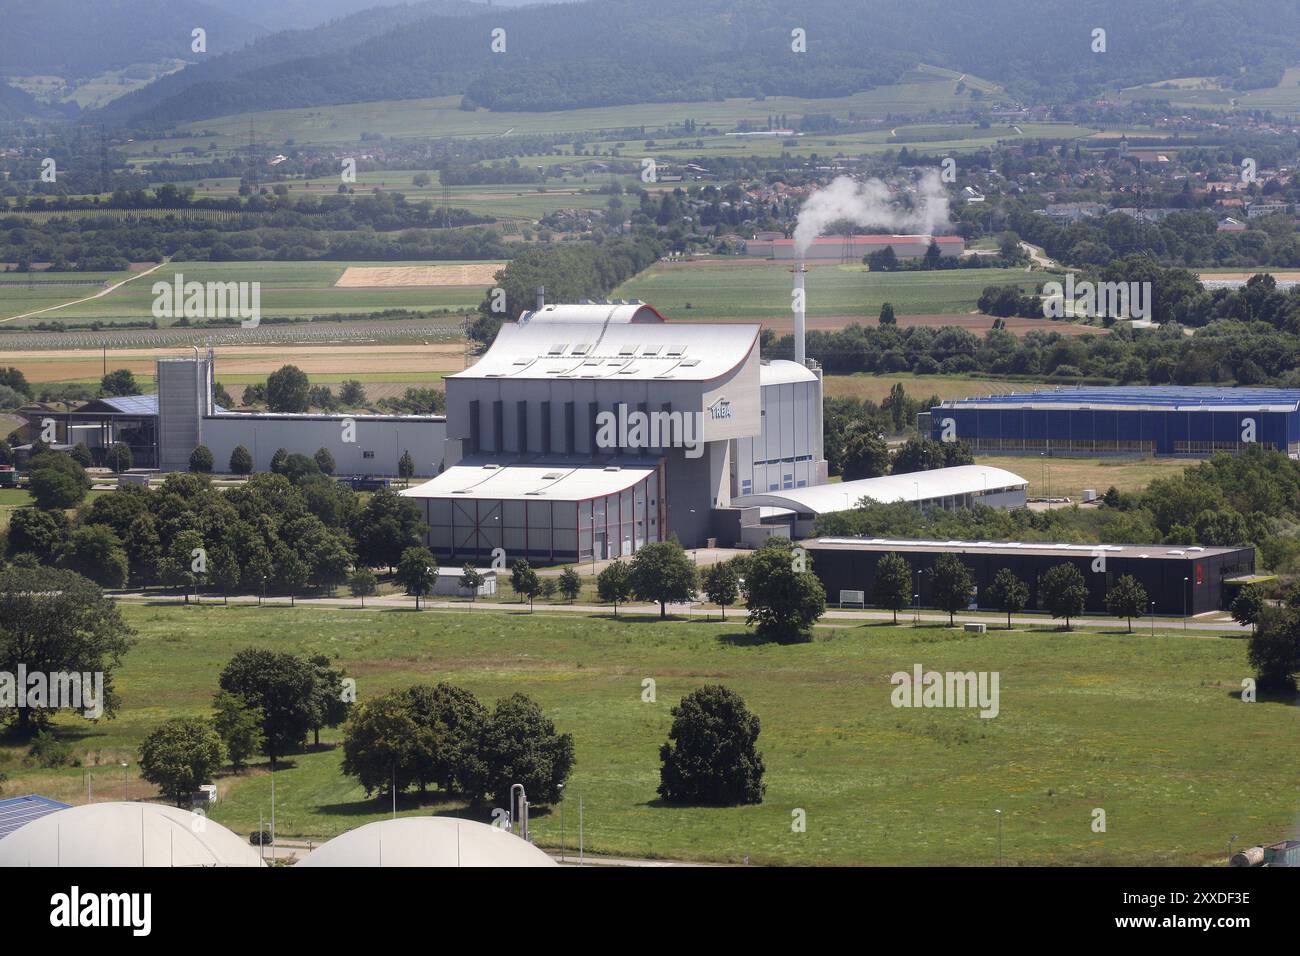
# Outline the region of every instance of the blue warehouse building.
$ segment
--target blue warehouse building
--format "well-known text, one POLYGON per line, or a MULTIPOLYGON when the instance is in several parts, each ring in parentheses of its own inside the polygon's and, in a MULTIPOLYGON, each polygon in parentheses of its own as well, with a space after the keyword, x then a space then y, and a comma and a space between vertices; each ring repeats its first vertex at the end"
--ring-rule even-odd
POLYGON ((1073 387, 944 401, 929 411, 928 427, 923 419, 920 430, 938 440, 965 440, 977 453, 1105 455, 1109 454, 1207 456, 1220 452, 1239 453, 1255 443, 1300 458, 1300 390, 1164 386, 1127 387, 1073 387))

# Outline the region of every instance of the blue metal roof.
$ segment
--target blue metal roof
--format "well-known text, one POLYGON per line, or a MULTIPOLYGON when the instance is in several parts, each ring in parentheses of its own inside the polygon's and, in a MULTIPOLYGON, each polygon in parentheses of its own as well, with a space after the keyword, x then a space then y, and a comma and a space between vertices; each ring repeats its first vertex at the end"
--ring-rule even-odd
POLYGON ((143 395, 112 397, 106 397, 98 400, 103 404, 108 406, 119 412, 127 414, 158 415, 158 397, 156 393, 143 395))
POLYGON ((1152 406, 1161 407, 1270 406, 1295 408, 1300 406, 1300 389, 1210 387, 1194 386, 1147 386, 1101 387, 1072 386, 1059 388, 948 400, 941 403, 945 407, 969 405, 1044 404, 1084 406, 1152 406))
MULTIPOLYGON (((158 416, 158 397, 156 393, 132 396, 108 397, 96 400, 120 413, 147 416, 158 416)), ((214 414, 225 413, 226 409, 219 405, 213 405, 214 414)))
POLYGON ((35 795, 29 795, 10 799, 0 800, 0 839, 30 822, 56 811, 69 808, 71 805, 35 795))

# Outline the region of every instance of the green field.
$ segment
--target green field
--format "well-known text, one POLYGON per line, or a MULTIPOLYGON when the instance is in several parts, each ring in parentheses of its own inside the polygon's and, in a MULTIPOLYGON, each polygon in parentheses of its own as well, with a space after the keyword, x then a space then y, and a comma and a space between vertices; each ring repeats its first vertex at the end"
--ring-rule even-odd
MULTIPOLYGON (((452 265, 450 261, 434 263, 389 261, 379 262, 308 261, 280 262, 173 262, 100 298, 10 322, 12 328, 53 321, 76 322, 102 321, 107 323, 152 320, 153 284, 159 281, 173 282, 178 272, 188 281, 261 282, 261 309, 263 317, 278 316, 305 317, 336 313, 362 316, 389 309, 429 310, 433 309, 468 310, 476 307, 484 295, 481 287, 392 288, 334 288, 334 284, 348 266, 452 265)), ((54 286, 43 289, 39 278, 33 286, 0 286, 0 321, 61 302, 71 302, 101 291, 95 287, 54 286)), ((92 278, 114 278, 97 274, 85 274, 92 278)), ((159 325, 174 324, 164 318, 159 325)), ((112 279, 119 282, 125 273, 112 279)))
POLYGON ((1300 115, 1300 65, 1287 69, 1277 86, 1263 89, 1242 91, 1225 87, 1214 78, 1204 77, 1182 78, 1121 90, 1119 98, 1137 101, 1165 101, 1172 108, 1243 110, 1267 110, 1284 115, 1300 115))
MULTIPOLYGON (((231 150, 247 143, 249 122, 263 139, 293 138, 298 145, 360 144, 363 132, 397 138, 427 138, 520 135, 563 132, 590 133, 644 126, 651 130, 693 119, 700 125, 729 129, 743 121, 764 125, 773 113, 795 117, 810 114, 828 114, 842 118, 916 116, 943 110, 968 108, 972 101, 970 92, 956 93, 957 74, 941 68, 923 67, 905 74, 901 82, 844 97, 813 99, 791 97, 743 98, 709 101, 634 104, 551 112, 460 111, 460 96, 394 101, 380 101, 243 114, 195 121, 181 126, 179 132, 191 131, 194 135, 160 140, 142 140, 127 147, 132 155, 145 158, 178 155, 185 148, 231 150)), ((995 85, 967 75, 964 83, 991 93, 998 91, 995 85)))
MULTIPOLYGON (((879 625, 818 629, 815 642, 799 646, 755 645, 739 623, 691 623, 500 612, 428 612, 127 606, 123 612, 140 633, 119 674, 121 714, 97 726, 61 720, 61 733, 90 765, 96 799, 118 798, 124 787, 118 759, 132 761, 141 736, 169 716, 205 713, 220 669, 237 649, 250 645, 334 655, 357 681, 362 699, 420 681, 452 680, 490 701, 517 690, 536 697, 560 730, 574 734, 577 764, 567 789, 567 842, 575 845, 578 797, 583 800, 586 851, 755 863, 989 865, 997 861, 996 809, 1004 810, 1003 855, 1012 864, 1208 864, 1220 862, 1229 835, 1256 842, 1282 838, 1298 819, 1294 767, 1300 752, 1300 709, 1277 703, 1241 704, 1233 695, 1247 671, 1244 641, 1217 637, 1057 633, 1045 628, 972 637, 942 628, 879 625), (761 806, 722 809, 668 807, 657 802, 658 748, 667 736, 671 707, 692 688, 719 681, 740 692, 761 720, 767 791, 761 806), (916 664, 935 670, 998 670, 1001 714, 987 721, 972 711, 894 709, 889 674, 916 664), (1092 812, 1100 806, 1108 815, 1107 833, 1091 832, 1092 812), (641 702, 641 680, 657 680, 657 703, 641 702), (806 810, 807 833, 791 833, 791 813, 806 810)), ((319 839, 388 815, 389 807, 339 774, 338 733, 325 733, 325 748, 295 757, 276 776, 278 833, 319 839)), ((223 777, 214 818, 243 834, 270 811, 270 776, 258 766, 247 774, 223 777)), ((19 749, 11 743, 0 749, 7 794, 37 792, 81 802, 86 796, 82 767, 42 770, 25 766, 19 749)), ((398 806, 402 813, 463 813, 486 820, 488 808, 470 811, 453 801, 417 803, 414 796, 398 806)), ((560 844, 560 814, 534 810, 533 829, 543 847, 560 844)), ((134 799, 146 789, 134 775, 128 785, 134 799)))
POLYGON ((1024 383, 962 375, 921 375, 891 372, 887 374, 856 373, 851 375, 824 375, 824 392, 827 397, 869 400, 879 404, 886 398, 895 383, 902 384, 908 396, 922 400, 936 395, 942 400, 1001 394, 1018 389, 1027 389, 1033 386, 1024 383))
MULTIPOLYGON (((95 295, 110 285, 130 277, 130 271, 115 272, 37 273, 0 273, 0 278, 7 282, 22 282, 21 285, 0 285, 0 322, 11 316, 43 309, 63 303, 95 295), (69 280, 96 280, 97 285, 72 285, 62 284, 69 280)), ((46 313, 14 324, 25 325, 58 318, 61 313, 46 313)), ((110 297, 106 296, 96 302, 102 303, 110 297)))
POLYGON ((1057 456, 1048 458, 1036 455, 979 455, 977 463, 1011 471, 1028 479, 1030 496, 1067 496, 1077 502, 1082 500, 1083 488, 1093 489, 1100 496, 1113 486, 1122 492, 1130 493, 1142 490, 1154 479, 1176 476, 1189 467, 1198 464, 1197 460, 1178 458, 1075 457, 1057 456))
MULTIPOLYGON (((695 321, 761 321, 776 327, 791 323, 791 263, 756 259, 717 259, 675 263, 660 261, 618 287, 612 297, 643 299, 673 319, 695 321)), ((817 317, 839 317, 874 322, 884 301, 890 301, 899 314, 962 314, 975 311, 980 292, 987 286, 1017 284, 1028 291, 1043 277, 1020 269, 976 269, 923 272, 870 273, 864 265, 854 264, 810 266, 807 281, 807 312, 811 328, 818 328, 817 317)))

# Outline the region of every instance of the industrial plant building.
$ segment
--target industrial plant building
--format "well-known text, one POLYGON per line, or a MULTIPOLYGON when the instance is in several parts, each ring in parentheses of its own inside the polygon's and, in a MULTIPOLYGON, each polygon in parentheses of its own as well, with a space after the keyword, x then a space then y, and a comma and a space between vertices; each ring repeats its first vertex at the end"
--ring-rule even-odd
POLYGON ((256 471, 267 471, 277 450, 312 456, 320 448, 328 449, 336 462, 335 474, 397 476, 399 459, 409 451, 418 475, 438 474, 442 467, 447 423, 443 416, 400 415, 233 413, 213 403, 214 357, 211 349, 192 356, 158 359, 155 366, 158 390, 155 394, 95 400, 74 410, 37 409, 27 413, 29 433, 36 438, 51 424, 57 449, 69 450, 78 443, 85 443, 97 464, 103 461, 109 449, 118 441, 130 447, 134 468, 187 471, 191 452, 201 444, 212 452, 216 471, 224 471, 236 446, 249 450, 256 471))
POLYGON ((1039 609, 1037 580, 1052 566, 1065 563, 1077 566, 1088 586, 1086 613, 1106 614, 1105 595, 1120 577, 1130 574, 1147 592, 1150 614, 1189 615, 1222 610, 1255 570, 1254 548, 1204 547, 1173 547, 1166 545, 1096 545, 1044 543, 899 540, 876 538, 824 538, 800 543, 811 555, 812 567, 833 603, 843 591, 872 592, 876 565, 885 554, 894 553, 905 559, 913 569, 918 606, 934 606, 931 570, 940 555, 955 554, 971 569, 975 582, 970 609, 998 610, 986 597, 998 571, 1006 567, 1029 586, 1030 600, 1027 610, 1039 609))
POLYGON ((539 561, 568 561, 630 555, 645 543, 676 536, 686 548, 742 541, 741 522, 746 515, 732 500, 757 488, 776 490, 814 486, 828 480, 822 446, 820 370, 788 361, 765 362, 760 357, 758 324, 670 324, 644 303, 543 304, 503 327, 479 363, 446 379, 448 435, 445 472, 404 494, 421 502, 429 529, 429 547, 442 557, 487 559, 498 548, 539 561))
POLYGON ((963 440, 977 453, 1112 455, 1173 455, 1206 457, 1219 452, 1239 453, 1255 444, 1300 457, 1300 389, 1147 386, 1143 387, 1074 387, 943 401, 922 416, 921 431, 939 440, 963 440))
POLYGON ((965 252, 964 239, 958 236, 900 235, 853 235, 849 236, 827 236, 816 238, 802 254, 797 251, 794 239, 786 238, 749 239, 745 244, 745 254, 751 257, 781 260, 801 260, 809 262, 859 262, 869 254, 892 248, 897 259, 915 259, 925 256, 932 242, 937 245, 941 257, 948 258, 958 257, 965 252))

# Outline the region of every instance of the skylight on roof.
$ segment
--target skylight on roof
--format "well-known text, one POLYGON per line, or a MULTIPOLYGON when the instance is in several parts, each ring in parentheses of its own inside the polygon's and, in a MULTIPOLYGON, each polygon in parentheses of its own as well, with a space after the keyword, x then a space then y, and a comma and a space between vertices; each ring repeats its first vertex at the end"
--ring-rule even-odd
POLYGON ((555 344, 550 347, 547 354, 553 356, 562 355, 565 351, 567 347, 567 344, 562 343, 560 344, 555 344))

